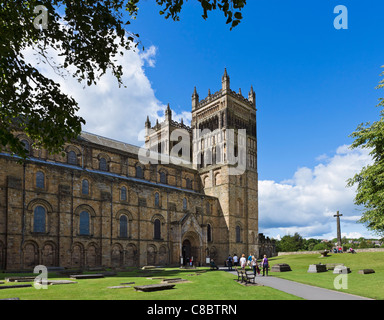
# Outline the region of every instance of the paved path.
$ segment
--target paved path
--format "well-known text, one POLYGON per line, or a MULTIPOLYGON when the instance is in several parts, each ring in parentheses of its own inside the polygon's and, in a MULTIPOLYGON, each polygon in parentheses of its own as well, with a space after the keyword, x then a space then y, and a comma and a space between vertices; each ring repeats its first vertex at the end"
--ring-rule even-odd
MULTIPOLYGON (((272 276, 265 277, 261 276, 256 276, 256 283, 271 287, 308 300, 373 300, 368 298, 354 295, 332 290, 325 289, 288 280, 272 276)), ((237 276, 236 271, 231 271, 231 273, 237 276)), ((220 270, 226 271, 228 269, 224 268, 220 270)))

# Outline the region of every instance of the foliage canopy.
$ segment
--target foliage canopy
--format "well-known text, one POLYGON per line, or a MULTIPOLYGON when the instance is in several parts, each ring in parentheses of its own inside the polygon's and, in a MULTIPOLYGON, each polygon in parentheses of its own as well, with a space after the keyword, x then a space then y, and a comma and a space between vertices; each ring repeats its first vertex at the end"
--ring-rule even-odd
MULTIPOLYGON (((355 139, 351 147, 352 149, 359 148, 369 149, 373 160, 373 163, 365 167, 352 178, 348 180, 348 186, 357 185, 357 190, 355 198, 355 205, 364 205, 365 209, 362 214, 360 222, 364 224, 371 230, 379 234, 384 235, 384 110, 381 110, 379 120, 375 122, 371 123, 360 124, 355 131, 350 135, 355 139)), ((384 98, 380 98, 377 107, 384 107, 384 98)), ((380 89, 384 88, 384 80, 381 80, 376 89, 380 89)), ((384 76, 384 71, 381 75, 384 76)))
MULTIPOLYGON (((60 152, 64 143, 78 136, 85 120, 75 114, 80 108, 75 100, 61 91, 59 84, 41 74, 37 68, 26 61, 22 51, 32 47, 42 63, 50 64, 58 74, 70 70, 73 77, 89 86, 96 83, 109 69, 117 80, 119 85, 122 85, 123 67, 117 63, 117 55, 124 55, 124 51, 135 49, 139 42, 139 35, 128 32, 127 27, 138 14, 140 0, 38 0, 19 1, 5 0, 0 3, 0 150, 7 146, 10 151, 25 158, 27 154, 24 145, 14 133, 23 132, 33 140, 36 147, 42 147, 53 153, 60 152), (53 64, 48 50, 54 50, 64 59, 62 64, 53 64), (47 28, 41 24, 36 28, 36 20, 45 11, 48 16, 47 28), (44 10, 35 11, 43 6, 44 10)), ((246 0, 197 0, 201 5, 203 12, 202 17, 206 19, 210 10, 221 10, 226 18, 226 23, 231 25, 231 29, 240 23, 242 17, 241 10, 246 5, 246 0)), ((186 1, 180 0, 156 0, 156 4, 161 7, 160 14, 177 21, 180 13, 186 1)))

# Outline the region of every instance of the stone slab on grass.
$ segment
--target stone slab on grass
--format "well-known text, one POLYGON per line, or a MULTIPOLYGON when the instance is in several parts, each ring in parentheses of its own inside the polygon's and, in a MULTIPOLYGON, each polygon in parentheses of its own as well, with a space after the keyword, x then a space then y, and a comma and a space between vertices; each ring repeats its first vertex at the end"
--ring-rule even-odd
POLYGON ((371 274, 376 272, 372 269, 361 269, 363 270, 359 270, 358 273, 359 274, 371 274))
POLYGON ((34 282, 34 281, 36 278, 36 276, 32 277, 8 277, 4 279, 8 282, 34 282))
POLYGON ((80 275, 70 275, 70 278, 73 279, 90 279, 103 278, 105 277, 104 274, 84 274, 80 275))
MULTIPOLYGON (((77 282, 69 280, 47 280, 47 285, 54 285, 71 284, 76 284, 77 282)), ((42 285, 42 282, 38 282, 41 283, 42 285)))
POLYGON ((312 264, 314 265, 310 265, 307 272, 310 273, 317 273, 326 272, 327 270, 327 269, 326 265, 322 264, 312 264))
POLYGON ((1 291, 2 289, 6 289, 21 288, 32 287, 32 285, 30 284, 22 284, 18 285, 12 285, 0 286, 1 291))
POLYGON ((136 291, 147 292, 160 291, 165 290, 169 290, 174 288, 175 286, 175 284, 156 284, 152 285, 136 286, 134 287, 136 291))
POLYGON ((287 264, 276 264, 272 266, 271 271, 272 272, 285 272, 292 271, 289 265, 287 264))
POLYGON ((349 268, 345 266, 336 266, 334 269, 333 274, 346 274, 351 273, 351 272, 350 268, 349 268))

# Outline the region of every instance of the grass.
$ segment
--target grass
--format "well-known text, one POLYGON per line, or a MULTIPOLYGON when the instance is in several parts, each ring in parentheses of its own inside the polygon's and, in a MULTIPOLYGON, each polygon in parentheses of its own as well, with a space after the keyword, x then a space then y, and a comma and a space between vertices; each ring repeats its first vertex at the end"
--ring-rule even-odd
MULTIPOLYGON (((22 300, 296 300, 300 298, 268 287, 254 286, 245 287, 233 280, 238 277, 223 271, 209 271, 202 273, 198 271, 207 270, 206 268, 199 268, 195 270, 166 269, 162 272, 156 272, 156 274, 149 274, 143 277, 141 273, 136 270, 129 272, 119 272, 117 276, 97 279, 89 279, 75 280, 78 284, 69 284, 48 286, 47 290, 42 289, 38 290, 34 288, 20 288, 0 290, 0 299, 18 297, 22 300), (161 279, 147 279, 151 277, 182 278, 190 282, 176 284, 175 289, 155 292, 138 292, 132 287, 138 285, 156 284, 161 282, 161 279), (108 289, 109 286, 116 286, 126 282, 135 282, 131 288, 117 289, 108 289)), ((57 277, 53 273, 49 275, 49 279, 67 279, 69 278, 57 277)), ((11 274, 1 274, 0 279, 11 276, 11 274)), ((33 274, 17 274, 16 276, 33 276, 33 274)), ((5 282, 3 285, 8 285, 13 284, 5 282)))
MULTIPOLYGON (((300 298, 268 287, 256 286, 245 287, 234 281, 238 277, 223 271, 210 271, 206 268, 199 268, 195 270, 186 270, 170 268, 160 272, 144 274, 139 270, 133 270, 129 272, 119 272, 117 276, 98 279, 91 279, 75 280, 78 284, 72 284, 48 286, 48 289, 22 288, 0 290, 0 299, 18 297, 23 300, 156 300, 300 300, 300 298), (189 282, 176 284, 175 288, 171 290, 152 292, 135 292, 134 286, 160 283, 162 279, 148 279, 153 277, 182 278, 189 282), (131 288, 117 289, 108 289, 109 286, 116 286, 126 282, 135 282, 131 288)), ((351 269, 352 273, 348 274, 348 289, 341 289, 344 292, 380 300, 384 300, 384 252, 371 252, 373 253, 343 254, 335 254, 321 259, 320 254, 308 255, 293 255, 270 258, 270 265, 281 263, 288 263, 293 271, 280 273, 271 271, 269 275, 334 290, 334 281, 337 276, 330 271, 315 274, 306 272, 310 264, 342 263, 351 269), (358 274, 359 269, 374 269, 375 273, 366 275, 358 274)), ((37 274, 0 274, 0 282, 6 277, 15 276, 37 276, 37 274)), ((49 279, 68 279, 68 277, 60 277, 53 273, 49 273, 49 279)), ((4 282, 0 286, 13 284, 4 282)))
POLYGON ((330 271, 322 273, 308 273, 307 271, 310 264, 342 263, 352 270, 348 275, 347 289, 342 289, 339 291, 380 300, 384 300, 384 252, 368 252, 364 253, 352 254, 347 253, 339 254, 332 254, 328 257, 320 257, 320 254, 308 255, 294 255, 275 257, 270 259, 271 268, 274 264, 281 263, 288 263, 293 271, 280 273, 274 272, 271 275, 303 283, 334 290, 334 281, 337 276, 330 271), (360 269, 371 269, 375 270, 375 274, 357 274, 360 269))

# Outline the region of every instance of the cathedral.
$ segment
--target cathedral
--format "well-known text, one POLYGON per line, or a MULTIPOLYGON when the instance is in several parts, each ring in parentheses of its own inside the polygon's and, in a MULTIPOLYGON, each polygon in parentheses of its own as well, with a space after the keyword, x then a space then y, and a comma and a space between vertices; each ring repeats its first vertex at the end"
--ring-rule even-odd
POLYGON ((205 266, 210 259, 223 266, 229 254, 253 254, 258 257, 266 254, 270 256, 275 254, 274 242, 258 233, 258 191, 256 113, 256 96, 252 87, 247 97, 230 89, 230 77, 225 69, 220 90, 201 100, 195 87, 192 97, 192 119, 190 127, 181 122, 173 121, 170 106, 166 108, 164 121, 152 125, 148 117, 145 123, 146 140, 145 147, 139 147, 85 132, 65 146, 64 153, 50 155, 45 149, 36 149, 29 137, 22 133, 17 136, 23 142, 28 153, 28 159, 21 163, 19 158, 4 151, 0 153, 0 270, 29 270, 37 266, 76 268, 108 267, 117 268, 146 266, 180 266, 191 262, 196 266, 205 266))

